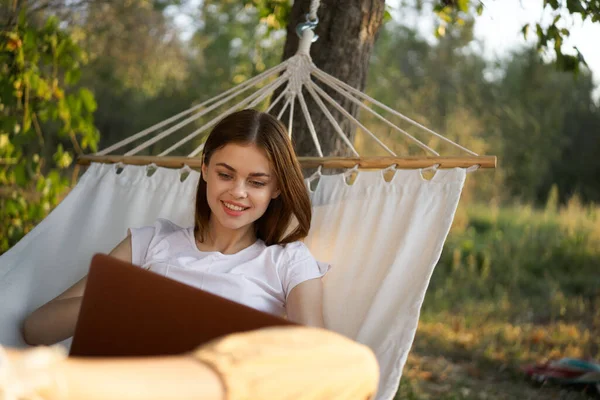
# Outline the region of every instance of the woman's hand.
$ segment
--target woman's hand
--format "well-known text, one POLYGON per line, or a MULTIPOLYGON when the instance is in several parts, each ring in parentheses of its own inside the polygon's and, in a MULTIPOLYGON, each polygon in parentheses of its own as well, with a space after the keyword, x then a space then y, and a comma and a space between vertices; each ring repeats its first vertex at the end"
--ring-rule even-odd
MULTIPOLYGON (((85 277, 54 299, 37 309, 25 319, 22 329, 23 337, 26 343, 30 345, 50 345, 61 341, 73 336, 85 288, 87 277, 85 277)), ((123 240, 108 254, 124 261, 131 262, 132 258, 131 251, 131 242, 129 235, 123 240)))
POLYGON ((308 280, 303 282, 294 287, 287 297, 287 301, 286 308, 288 319, 297 323, 309 326, 324 328, 324 324, 322 308, 323 306, 322 297, 323 288, 321 278, 308 280))

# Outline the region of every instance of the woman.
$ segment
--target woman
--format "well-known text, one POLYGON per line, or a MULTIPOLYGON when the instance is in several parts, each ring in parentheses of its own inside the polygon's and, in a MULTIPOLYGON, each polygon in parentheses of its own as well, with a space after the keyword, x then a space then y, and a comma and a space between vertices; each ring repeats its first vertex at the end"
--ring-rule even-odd
MULTIPOLYGON (((111 251, 110 255, 174 279, 269 313, 283 315, 297 323, 318 327, 323 327, 321 277, 327 272, 328 266, 317 262, 300 240, 306 237, 310 228, 311 208, 300 167, 284 126, 271 115, 251 110, 244 110, 226 117, 213 129, 206 142, 203 153, 202 173, 197 190, 195 224, 194 228, 182 228, 166 220, 158 220, 153 226, 129 230, 127 237, 111 251), (290 229, 293 217, 297 225, 290 229)), ((86 282, 84 278, 69 289, 32 313, 24 322, 23 333, 25 341, 31 345, 56 343, 73 335, 86 282)))

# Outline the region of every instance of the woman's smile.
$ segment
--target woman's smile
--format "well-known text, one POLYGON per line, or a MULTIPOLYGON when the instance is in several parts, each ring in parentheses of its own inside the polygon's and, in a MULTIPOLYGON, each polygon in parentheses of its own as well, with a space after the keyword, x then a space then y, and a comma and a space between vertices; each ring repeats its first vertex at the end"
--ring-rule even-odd
POLYGON ((243 212, 250 208, 251 207, 246 207, 232 202, 222 201, 221 202, 223 206, 224 210, 228 215, 236 217, 242 215, 243 212))

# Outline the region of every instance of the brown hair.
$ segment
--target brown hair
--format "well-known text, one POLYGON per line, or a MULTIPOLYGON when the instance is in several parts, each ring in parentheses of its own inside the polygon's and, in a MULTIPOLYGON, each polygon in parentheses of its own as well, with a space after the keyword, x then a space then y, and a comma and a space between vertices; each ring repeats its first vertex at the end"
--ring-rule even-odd
MULTIPOLYGON (((205 144, 203 151, 203 161, 208 166, 213 152, 230 143, 243 144, 253 144, 264 150, 273 169, 280 194, 277 198, 271 200, 266 211, 254 224, 256 236, 268 245, 288 243, 303 239, 308 235, 311 219, 311 206, 307 190, 304 183, 301 169, 285 127, 279 120, 269 114, 250 109, 246 109, 227 116, 214 127, 205 144), (294 230, 284 237, 292 219, 292 215, 296 218, 298 225, 294 230)), ((206 182, 201 178, 198 183, 195 212, 195 231, 199 232, 202 241, 207 228, 211 212, 207 200, 207 193, 206 182)))

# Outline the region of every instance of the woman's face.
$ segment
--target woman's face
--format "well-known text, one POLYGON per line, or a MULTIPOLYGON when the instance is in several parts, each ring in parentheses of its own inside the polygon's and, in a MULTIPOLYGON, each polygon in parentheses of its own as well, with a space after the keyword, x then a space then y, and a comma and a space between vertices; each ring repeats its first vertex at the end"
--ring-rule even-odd
POLYGON ((202 164, 202 176, 207 185, 207 201, 214 217, 223 227, 234 230, 243 228, 253 223, 263 215, 272 199, 276 198, 279 194, 275 174, 263 150, 252 144, 244 145, 230 143, 212 153, 208 165, 202 164))

